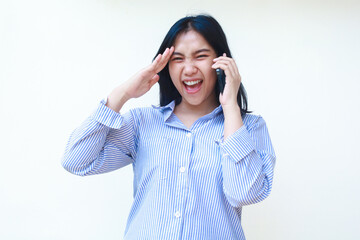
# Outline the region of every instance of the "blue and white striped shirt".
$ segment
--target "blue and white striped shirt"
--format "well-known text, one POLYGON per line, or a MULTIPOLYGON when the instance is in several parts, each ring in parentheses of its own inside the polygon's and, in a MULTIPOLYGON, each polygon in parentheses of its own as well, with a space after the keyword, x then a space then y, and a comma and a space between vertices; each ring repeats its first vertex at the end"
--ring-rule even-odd
POLYGON ((125 232, 125 239, 245 239, 241 224, 242 206, 259 202, 268 196, 272 185, 275 156, 265 122, 260 116, 248 114, 243 118, 244 125, 224 141, 223 139, 224 119, 221 106, 217 107, 213 112, 198 119, 188 130, 173 112, 175 102, 163 107, 141 108, 130 110, 127 114, 121 115, 106 107, 103 100, 94 114, 72 133, 67 146, 63 161, 64 168, 72 173, 82 176, 108 172, 132 164, 134 171, 134 199, 125 232))

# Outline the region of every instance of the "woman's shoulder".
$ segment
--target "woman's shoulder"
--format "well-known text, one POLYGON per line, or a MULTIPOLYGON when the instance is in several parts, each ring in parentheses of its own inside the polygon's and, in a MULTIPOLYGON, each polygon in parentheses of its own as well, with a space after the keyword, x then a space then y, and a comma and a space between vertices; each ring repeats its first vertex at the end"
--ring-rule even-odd
POLYGON ((146 107, 142 107, 134 108, 129 111, 131 111, 133 115, 145 117, 143 116, 152 116, 150 117, 158 116, 163 116, 173 112, 175 106, 175 102, 173 101, 168 104, 169 105, 161 106, 157 106, 153 105, 146 107))
POLYGON ((141 120, 157 120, 162 119, 164 110, 162 107, 150 106, 152 107, 139 107, 130 109, 129 112, 135 118, 141 120))
POLYGON ((253 114, 247 113, 243 118, 243 122, 245 126, 246 126, 248 130, 260 125, 265 124, 265 122, 262 116, 257 114, 253 114))

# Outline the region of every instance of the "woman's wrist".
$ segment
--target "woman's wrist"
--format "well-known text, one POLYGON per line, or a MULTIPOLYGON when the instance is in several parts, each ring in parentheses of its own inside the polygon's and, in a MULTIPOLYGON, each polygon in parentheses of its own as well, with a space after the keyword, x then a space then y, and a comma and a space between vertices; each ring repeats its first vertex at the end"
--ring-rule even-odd
POLYGON ((235 112, 240 112, 240 108, 237 102, 235 100, 235 102, 224 104, 222 104, 222 107, 224 114, 230 112, 228 113, 235 112))
POLYGON ((240 107, 237 105, 232 104, 230 105, 226 105, 221 108, 223 108, 224 120, 224 140, 235 132, 241 127, 243 126, 243 123, 241 115, 240 107))
POLYGON ((120 112, 121 109, 124 104, 131 98, 126 92, 125 88, 121 85, 117 87, 108 95, 106 106, 115 111, 116 112, 120 112))

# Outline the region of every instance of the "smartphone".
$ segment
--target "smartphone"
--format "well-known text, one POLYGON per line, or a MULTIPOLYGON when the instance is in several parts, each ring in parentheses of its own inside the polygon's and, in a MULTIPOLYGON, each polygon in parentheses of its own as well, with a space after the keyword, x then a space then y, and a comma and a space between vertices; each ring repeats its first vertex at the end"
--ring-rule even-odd
POLYGON ((225 85, 225 75, 224 70, 223 70, 219 68, 217 68, 216 71, 217 77, 217 81, 218 87, 220 92, 223 93, 225 85))

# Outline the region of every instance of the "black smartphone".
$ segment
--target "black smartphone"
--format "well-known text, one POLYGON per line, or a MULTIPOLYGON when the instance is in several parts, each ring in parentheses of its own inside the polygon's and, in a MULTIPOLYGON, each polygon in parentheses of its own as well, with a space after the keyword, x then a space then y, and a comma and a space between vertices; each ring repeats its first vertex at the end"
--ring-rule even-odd
POLYGON ((225 85, 225 75, 224 70, 223 70, 219 68, 217 68, 216 71, 217 77, 217 81, 218 87, 220 92, 223 93, 225 85))

